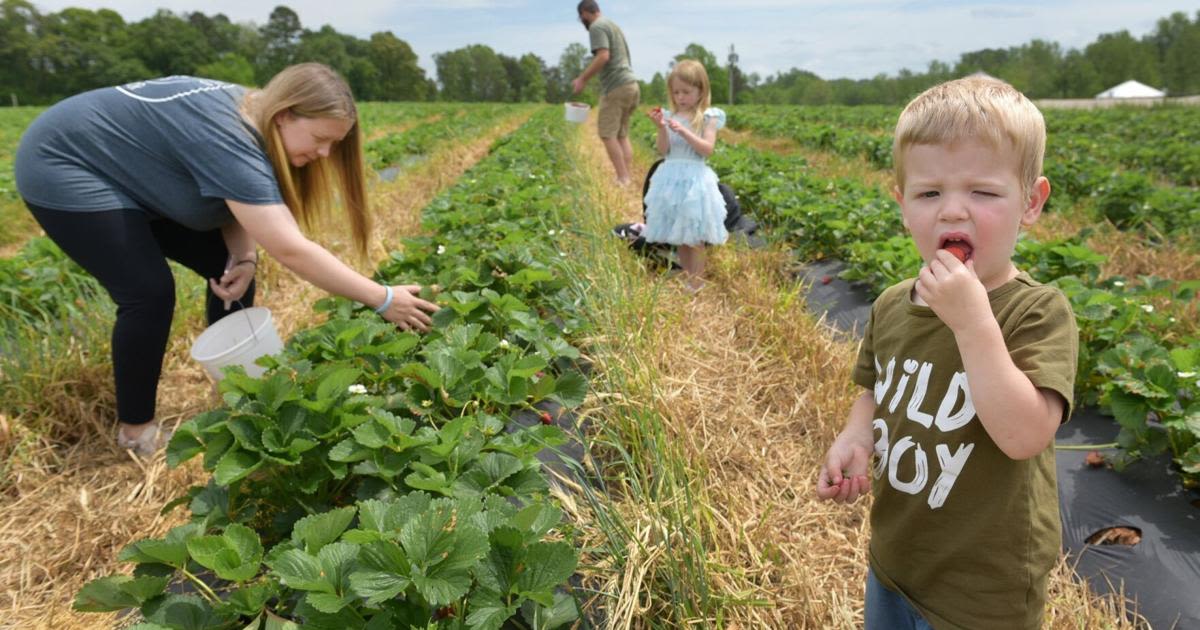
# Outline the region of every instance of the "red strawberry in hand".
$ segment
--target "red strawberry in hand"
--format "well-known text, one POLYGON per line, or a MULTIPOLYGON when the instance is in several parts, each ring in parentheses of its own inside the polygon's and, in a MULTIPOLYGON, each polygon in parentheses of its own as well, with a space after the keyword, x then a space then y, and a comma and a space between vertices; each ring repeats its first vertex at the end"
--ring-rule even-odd
POLYGON ((971 251, 970 247, 964 243, 959 241, 954 241, 946 244, 943 248, 944 249, 952 254, 961 262, 965 264, 971 251))

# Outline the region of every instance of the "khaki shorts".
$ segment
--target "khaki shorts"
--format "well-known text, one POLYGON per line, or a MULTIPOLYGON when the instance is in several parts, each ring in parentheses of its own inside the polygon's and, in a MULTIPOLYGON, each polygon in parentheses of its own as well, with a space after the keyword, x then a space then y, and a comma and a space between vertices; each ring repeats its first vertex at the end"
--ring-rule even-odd
POLYGON ((601 97, 599 105, 598 118, 599 137, 603 139, 616 138, 624 138, 628 136, 631 116, 639 105, 640 95, 639 84, 635 81, 616 87, 601 97))

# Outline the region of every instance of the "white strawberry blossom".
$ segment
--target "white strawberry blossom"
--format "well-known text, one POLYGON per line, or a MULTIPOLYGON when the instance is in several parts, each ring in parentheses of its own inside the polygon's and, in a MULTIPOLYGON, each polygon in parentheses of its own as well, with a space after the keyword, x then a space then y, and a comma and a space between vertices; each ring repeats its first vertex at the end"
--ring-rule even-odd
POLYGON ((1116 287, 1123 287, 1125 286, 1125 282, 1121 281, 1115 281, 1111 284, 1116 287))
POLYGON ((353 394, 366 394, 367 390, 365 386, 361 384, 351 384, 347 389, 348 393, 353 394))
POLYGON ((502 339, 499 343, 499 347, 502 349, 508 349, 510 345, 508 341, 506 339, 502 339))
POLYGON ((1179 373, 1178 371, 1177 376, 1182 379, 1192 378, 1192 377, 1196 376, 1196 373, 1191 371, 1184 371, 1179 373))
POLYGON ((1141 305, 1142 310, 1146 312, 1147 313, 1152 313, 1154 310, 1154 306, 1149 304, 1143 304, 1145 305, 1141 305))
POLYGON ((556 235, 556 230, 555 230, 552 229, 548 231, 548 235, 552 237, 556 235))
POLYGON ((443 254, 447 251, 444 245, 439 245, 437 248, 436 253, 439 255, 443 254))

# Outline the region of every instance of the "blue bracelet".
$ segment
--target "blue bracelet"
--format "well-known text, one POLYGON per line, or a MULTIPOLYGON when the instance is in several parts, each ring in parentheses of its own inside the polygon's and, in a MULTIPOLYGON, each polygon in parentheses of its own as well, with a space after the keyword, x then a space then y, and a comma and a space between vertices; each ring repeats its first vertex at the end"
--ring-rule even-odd
POLYGON ((391 286, 385 285, 386 293, 385 301, 378 307, 373 310, 378 314, 382 314, 387 311, 393 301, 394 295, 393 289, 391 286))

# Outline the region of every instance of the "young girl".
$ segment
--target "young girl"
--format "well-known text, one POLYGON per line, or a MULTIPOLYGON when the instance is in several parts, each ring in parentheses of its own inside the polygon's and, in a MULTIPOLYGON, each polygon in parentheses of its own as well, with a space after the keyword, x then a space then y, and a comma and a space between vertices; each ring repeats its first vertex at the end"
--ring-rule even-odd
POLYGON ((668 78, 670 110, 654 109, 648 114, 658 127, 656 145, 667 158, 654 173, 646 197, 646 227, 643 234, 647 241, 678 245, 680 263, 685 273, 685 283, 689 290, 696 291, 702 286, 705 261, 705 244, 722 244, 729 236, 724 226, 725 204, 719 190, 717 176, 704 162, 714 149, 717 132, 725 123, 725 112, 710 106, 711 99, 707 74, 702 64, 694 60, 682 60, 677 63, 668 78))

